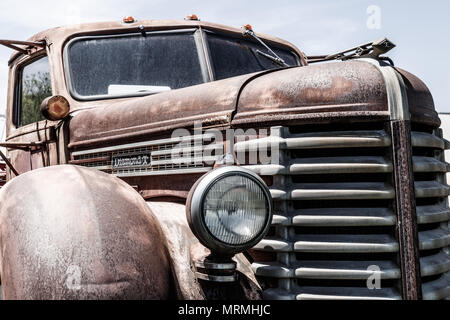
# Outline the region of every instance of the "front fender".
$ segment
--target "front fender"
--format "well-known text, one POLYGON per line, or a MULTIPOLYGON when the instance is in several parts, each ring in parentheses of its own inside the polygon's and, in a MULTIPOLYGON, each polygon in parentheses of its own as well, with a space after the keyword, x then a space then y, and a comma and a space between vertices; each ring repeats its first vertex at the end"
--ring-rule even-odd
POLYGON ((60 165, 34 170, 18 176, 5 185, 0 191, 0 273, 4 299, 169 299, 171 282, 170 265, 166 249, 164 236, 157 220, 148 206, 136 191, 120 179, 96 170, 70 165, 60 165))

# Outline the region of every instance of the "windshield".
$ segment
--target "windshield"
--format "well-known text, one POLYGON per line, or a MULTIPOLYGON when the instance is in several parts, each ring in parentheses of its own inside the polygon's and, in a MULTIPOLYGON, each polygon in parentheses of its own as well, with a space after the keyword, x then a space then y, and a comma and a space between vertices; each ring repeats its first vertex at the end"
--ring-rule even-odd
MULTIPOLYGON (((270 59, 258 53, 258 50, 264 53, 268 50, 260 44, 246 38, 227 36, 207 31, 205 37, 200 36, 200 30, 171 31, 116 35, 84 37, 73 39, 67 47, 65 53, 66 68, 68 68, 68 82, 72 95, 78 100, 91 100, 120 97, 147 95, 190 86, 214 80, 218 80, 236 76, 281 67, 270 59), (210 59, 211 73, 207 70, 206 59, 210 59), (209 52, 208 58, 204 52, 209 52)), ((271 49, 278 55, 290 66, 299 66, 298 57, 291 51, 270 45, 271 49)))
POLYGON ((142 95, 160 92, 190 86, 204 82, 200 61, 193 32, 189 33, 184 32, 180 33, 153 33, 115 36, 80 38, 70 44, 68 50, 68 60, 70 68, 72 92, 79 98, 113 96, 142 95))
MULTIPOLYGON (((214 67, 215 79, 217 80, 249 73, 272 69, 281 67, 263 55, 258 54, 258 50, 266 54, 267 50, 260 44, 252 41, 239 38, 234 38, 211 33, 208 33, 208 43, 212 61, 214 67)), ((298 66, 297 57, 290 51, 285 50, 270 46, 272 50, 290 66, 298 66)))

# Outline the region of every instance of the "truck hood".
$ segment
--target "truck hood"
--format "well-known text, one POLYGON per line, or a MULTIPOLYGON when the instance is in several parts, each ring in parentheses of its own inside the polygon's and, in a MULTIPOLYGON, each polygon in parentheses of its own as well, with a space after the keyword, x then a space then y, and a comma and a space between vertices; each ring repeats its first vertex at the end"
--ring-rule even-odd
POLYGON ((331 121, 336 118, 341 121, 346 118, 389 117, 386 91, 383 77, 376 67, 366 62, 360 61, 347 61, 331 63, 311 65, 307 67, 283 70, 276 73, 259 77, 248 84, 241 94, 237 107, 237 114, 233 121, 233 125, 252 125, 256 123, 267 123, 267 125, 283 124, 287 121, 298 123, 316 121, 331 121))
MULTIPOLYGON (((373 120, 377 118, 389 120, 389 113, 385 83, 381 72, 373 65, 364 61, 353 60, 261 72, 227 79, 143 97, 75 111, 70 122, 70 147, 79 147, 139 139, 149 134, 156 135, 164 135, 177 128, 189 128, 194 126, 194 122, 200 121, 203 127, 254 126, 264 126, 336 121, 373 120)), ((434 109, 433 101, 428 89, 418 78, 407 72, 399 69, 406 85, 412 120, 424 121, 434 126, 439 126, 439 119, 434 109)))
MULTIPOLYGON (((262 75, 249 83, 242 92, 238 102, 236 115, 231 123, 235 126, 270 125, 283 125, 287 123, 302 123, 361 120, 389 119, 390 115, 385 81, 378 67, 363 60, 351 60, 351 61, 328 63, 299 68, 282 70, 269 75, 262 75)), ((434 106, 432 95, 427 87, 419 78, 408 72, 399 68, 395 68, 402 78, 406 91, 411 121, 434 127, 439 127, 440 121, 434 106)))
POLYGON ((256 73, 203 84, 119 102, 112 102, 108 105, 104 104, 86 109, 79 109, 73 112, 70 122, 70 147, 81 145, 102 143, 113 140, 124 140, 149 134, 165 133, 174 129, 184 127, 188 128, 193 126, 194 122, 201 121, 204 127, 213 126, 230 125, 231 116, 235 109, 241 87, 251 79, 259 74, 256 73))

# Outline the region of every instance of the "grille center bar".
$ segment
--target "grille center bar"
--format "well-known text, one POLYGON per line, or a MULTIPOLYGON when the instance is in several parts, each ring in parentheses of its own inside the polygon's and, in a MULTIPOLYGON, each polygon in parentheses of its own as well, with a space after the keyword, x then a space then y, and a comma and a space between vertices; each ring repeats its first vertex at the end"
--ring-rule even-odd
POLYGON ((394 167, 394 174, 396 193, 397 229, 400 251, 400 264, 402 272, 402 286, 403 298, 407 300, 413 300, 422 299, 418 243, 419 243, 418 236, 416 212, 415 193, 413 177, 413 169, 411 149, 411 135, 410 122, 399 120, 391 122, 392 144, 394 167))

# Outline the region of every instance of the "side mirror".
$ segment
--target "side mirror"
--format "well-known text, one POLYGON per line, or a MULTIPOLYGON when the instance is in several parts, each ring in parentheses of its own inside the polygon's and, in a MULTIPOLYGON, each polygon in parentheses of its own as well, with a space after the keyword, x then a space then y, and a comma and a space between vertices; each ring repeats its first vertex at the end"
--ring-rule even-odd
POLYGON ((44 99, 41 105, 41 112, 46 119, 54 121, 60 120, 64 118, 69 114, 70 110, 70 105, 68 101, 65 97, 59 95, 55 95, 44 99))

